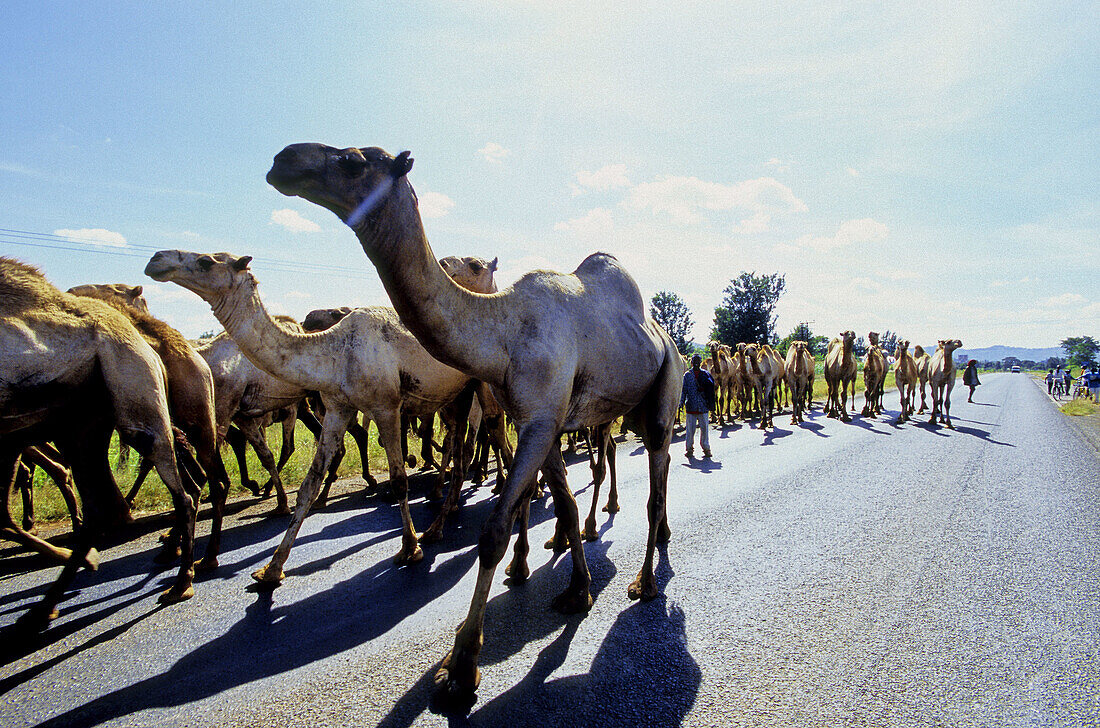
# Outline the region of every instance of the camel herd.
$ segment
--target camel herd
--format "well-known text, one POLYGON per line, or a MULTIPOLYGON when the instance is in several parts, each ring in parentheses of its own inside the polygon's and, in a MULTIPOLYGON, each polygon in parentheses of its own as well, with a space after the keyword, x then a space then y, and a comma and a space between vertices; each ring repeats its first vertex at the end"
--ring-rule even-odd
MULTIPOLYGON (((318 144, 295 144, 277 154, 266 179, 279 192, 321 205, 349 224, 394 306, 319 310, 301 323, 267 313, 246 256, 165 250, 152 256, 144 272, 154 280, 179 285, 206 301, 226 332, 197 348, 147 311, 140 286, 87 285, 60 292, 33 266, 0 257, 0 464, 5 495, 0 515, 2 534, 66 563, 41 602, 20 617, 16 628, 28 633, 46 628, 78 568, 99 563, 94 546, 106 532, 129 519, 129 504, 143 475, 154 468, 171 493, 174 519, 157 560, 180 560, 178 575, 160 601, 179 602, 192 597, 194 571, 217 569, 221 524, 229 483, 218 445, 229 441, 242 464, 244 443, 251 443, 269 477, 263 492, 276 491, 276 514, 290 515, 290 525, 269 562, 251 576, 270 588, 279 585, 295 539, 311 507, 325 498, 349 432, 363 451, 368 422, 375 422, 403 522, 398 565, 413 565, 423 557, 422 545, 440 539, 447 516, 457 508, 465 470, 496 449, 507 473, 478 542, 479 568, 470 608, 435 676, 442 698, 467 703, 478 686, 485 607, 496 568, 505 556, 517 518, 521 524, 506 572, 514 582, 529 577, 527 523, 531 498, 544 482, 552 494, 557 522, 551 545, 570 550, 571 580, 552 605, 562 612, 585 612, 593 603, 583 541, 598 538, 595 520, 599 483, 610 466, 611 490, 605 511, 618 511, 611 423, 620 420, 641 438, 649 461, 648 537, 641 569, 627 590, 629 598, 649 600, 659 595, 653 568, 656 543, 670 539, 665 507, 672 440, 685 364, 668 335, 649 316, 636 283, 612 255, 593 253, 571 275, 535 270, 500 292, 493 280, 496 263, 477 258, 436 258, 427 241, 408 174, 413 162, 407 152, 394 157, 378 148, 337 149, 318 144), (436 520, 421 534, 408 507, 406 430, 416 421, 431 423, 438 412, 446 426, 437 490, 442 488, 447 461, 454 462, 446 498, 436 520), (10 518, 7 507, 13 487, 34 466, 45 468, 68 495, 75 530, 71 551, 50 545, 10 518), (582 429, 591 433, 596 487, 584 525, 566 479, 559 436, 582 429), (299 419, 315 430, 317 449, 291 512, 279 471, 294 443, 287 435, 299 419), (139 483, 123 498, 107 461, 108 445, 113 433, 142 457, 139 483), (211 489, 212 529, 202 559, 194 561, 196 504, 205 484, 211 489), (275 421, 284 424, 284 448, 278 463, 265 441, 264 428, 275 421), (514 453, 504 430, 504 412, 517 429, 514 453), (482 454, 472 458, 481 431, 482 454)), ((794 342, 784 359, 767 344, 711 345, 708 363, 719 393, 715 415, 721 423, 754 411, 767 428, 786 387, 796 425, 811 404, 815 361, 805 342, 794 342)), ((901 341, 894 356, 904 420, 912 411, 915 386, 932 385, 932 416, 950 425, 949 396, 954 377, 951 353, 962 342, 946 340, 931 357, 901 341)), ((829 415, 848 420, 847 397, 857 373, 850 330, 831 342, 825 362, 829 415)), ((868 417, 880 413, 886 358, 874 341, 864 369, 868 417)), ((261 489, 241 467, 242 480, 257 495, 261 489)), ((422 457, 432 459, 430 430, 422 457)))

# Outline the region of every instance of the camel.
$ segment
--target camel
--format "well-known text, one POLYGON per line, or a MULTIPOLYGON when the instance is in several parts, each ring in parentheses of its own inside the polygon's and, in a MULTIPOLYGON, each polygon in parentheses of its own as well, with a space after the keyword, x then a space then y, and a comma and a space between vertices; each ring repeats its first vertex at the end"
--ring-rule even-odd
MULTIPOLYGON (((141 297, 141 287, 128 287, 117 284, 88 284, 80 287, 79 295, 102 300, 120 311, 143 336, 163 362, 168 379, 169 404, 172 421, 181 429, 195 449, 197 459, 203 471, 197 478, 201 482, 204 476, 209 481, 212 510, 211 532, 203 558, 195 566, 199 571, 208 571, 217 567, 224 510, 229 488, 229 481, 220 455, 215 420, 215 399, 214 382, 208 364, 178 331, 149 313, 132 305, 132 301, 141 297)), ((151 469, 152 463, 144 460, 127 499, 131 504, 138 489, 151 469)))
MULTIPOLYGON (((225 331, 198 348, 198 353, 208 365, 212 373, 215 390, 215 418, 218 435, 233 442, 237 438, 230 433, 230 423, 236 424, 246 441, 251 444, 270 479, 267 489, 274 487, 277 495, 275 515, 290 515, 288 499, 275 458, 267 444, 264 432, 270 413, 287 408, 296 409, 306 395, 306 390, 302 387, 269 374, 251 362, 233 338, 225 331)), ((301 331, 299 324, 290 316, 275 316, 277 324, 290 330, 301 331)), ((247 469, 241 469, 242 484, 247 485, 247 469)), ((286 443, 288 433, 284 432, 284 453, 289 458, 286 443)), ((257 486, 256 495, 260 494, 257 486)))
POLYGON ((266 179, 282 194, 301 197, 330 210, 352 227, 403 321, 434 357, 492 386, 494 394, 517 424, 519 435, 512 471, 479 540, 479 571, 468 615, 456 634, 455 645, 435 675, 443 697, 465 702, 479 685, 478 658, 482 642, 485 608, 496 567, 506 552, 515 518, 522 518, 513 561, 506 570, 517 581, 528 576, 526 526, 531 494, 539 467, 548 475, 557 515, 567 533, 574 567, 569 587, 552 604, 563 612, 587 611, 592 604, 589 573, 582 546, 577 505, 567 485, 558 439, 561 433, 605 424, 626 414, 648 450, 650 478, 649 532, 642 569, 627 591, 630 598, 654 599, 659 593, 652 567, 656 543, 669 537, 665 508, 670 445, 684 372, 682 359, 670 337, 649 316, 636 283, 615 258, 602 252, 588 256, 571 275, 534 270, 498 294, 473 294, 455 283, 438 264, 425 235, 414 192, 406 176, 413 163, 406 151, 395 158, 378 148, 340 150, 318 144, 294 144, 277 154, 266 179))
POLYGON ((753 385, 753 375, 744 353, 746 344, 740 342, 731 355, 732 366, 734 373, 734 377, 738 384, 737 389, 738 408, 740 416, 744 419, 748 420, 754 408, 753 401, 755 394, 755 389, 753 385))
POLYGON ((899 424, 909 419, 909 415, 913 414, 914 408, 913 402, 915 388, 919 378, 917 363, 914 358, 908 351, 909 341, 901 340, 897 343, 895 354, 894 374, 899 393, 901 411, 897 420, 899 424))
MULTIPOLYGON (((107 530, 123 521, 128 510, 113 478, 106 454, 112 432, 117 429, 122 439, 152 461, 172 495, 181 561, 175 583, 160 596, 161 603, 180 602, 193 596, 193 544, 198 488, 177 468, 176 439, 169 417, 166 377, 161 360, 124 315, 102 301, 65 294, 52 286, 36 268, 9 258, 0 258, 0 369, 6 373, 0 381, 0 477, 13 479, 20 455, 27 446, 46 440, 54 442, 70 469, 83 507, 83 522, 75 537, 71 556, 41 602, 19 618, 23 630, 42 630, 57 614, 56 607, 81 565, 97 558, 93 547, 107 530)), ((177 551, 160 555, 174 557, 177 551)))
POLYGON ((925 352, 922 346, 914 345, 913 357, 917 367, 921 399, 921 405, 915 414, 922 414, 927 410, 926 397, 926 385, 929 379, 930 371, 930 362, 931 356, 925 352))
POLYGON ((887 367, 885 356, 879 345, 879 333, 871 331, 868 335, 869 347, 865 359, 863 374, 865 386, 865 403, 861 413, 863 417, 875 418, 877 414, 882 412, 881 399, 887 367))
MULTIPOLYGON (((782 408, 782 394, 783 384, 785 380, 785 364, 783 359, 774 348, 767 344, 761 344, 760 349, 761 353, 769 359, 772 379, 772 391, 773 403, 775 408, 774 412, 781 412, 782 408)), ((772 415, 770 412, 769 417, 769 423, 773 424, 772 419, 772 415)))
POLYGON ((785 368, 786 378, 791 395, 792 411, 791 424, 798 424, 804 422, 802 413, 808 393, 812 391, 815 364, 813 356, 809 351, 807 341, 793 341, 788 350, 785 362, 785 368))
POLYGON ((847 387, 850 383, 854 386, 857 370, 857 362, 852 350, 855 339, 855 333, 849 330, 841 333, 839 337, 832 340, 829 345, 824 362, 824 374, 828 389, 828 398, 826 406, 826 416, 832 418, 839 418, 846 423, 851 420, 847 412, 847 387))
POLYGON ((717 421, 719 425, 725 424, 726 419, 732 419, 733 415, 730 411, 731 402, 737 401, 737 379, 733 361, 730 354, 730 348, 715 341, 711 341, 707 344, 711 353, 712 369, 709 370, 715 380, 716 390, 716 407, 717 421))
POLYGON ((773 413, 774 386, 782 375, 783 362, 769 345, 746 344, 742 349, 755 399, 760 409, 759 430, 774 426, 773 413))
POLYGON ((395 559, 396 564, 416 563, 424 556, 408 509, 406 472, 400 444, 402 410, 417 415, 431 413, 451 402, 466 388, 470 377, 433 359, 409 332, 392 309, 369 307, 355 309, 332 328, 318 333, 297 333, 272 320, 258 294, 256 280, 248 267, 251 256, 237 257, 227 253, 203 254, 172 250, 157 252, 146 265, 146 274, 158 281, 170 281, 195 293, 205 300, 244 354, 257 366, 280 379, 320 393, 325 409, 322 434, 310 469, 300 487, 291 524, 269 563, 251 575, 259 582, 275 586, 284 578, 283 566, 351 419, 361 410, 376 423, 387 456, 390 478, 399 501, 403 525, 402 546, 395 559))
POLYGON ((939 340, 937 350, 931 357, 929 365, 929 378, 933 403, 929 424, 936 424, 937 419, 949 429, 954 429, 950 417, 950 395, 956 380, 956 369, 952 353, 963 345, 960 339, 953 340, 939 340))

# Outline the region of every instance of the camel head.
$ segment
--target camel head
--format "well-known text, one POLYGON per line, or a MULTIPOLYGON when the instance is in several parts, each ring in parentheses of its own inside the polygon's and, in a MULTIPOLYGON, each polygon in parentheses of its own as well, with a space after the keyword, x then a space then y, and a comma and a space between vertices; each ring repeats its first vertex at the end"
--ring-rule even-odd
POLYGON ((147 302, 143 295, 143 287, 123 284, 85 284, 72 287, 67 292, 74 295, 105 300, 112 299, 146 313, 149 313, 147 302))
POLYGON ((874 347, 878 346, 879 342, 879 332, 869 331, 867 339, 870 346, 874 347))
POLYGON ((963 346, 962 340, 955 339, 953 340, 939 340, 938 343, 939 348, 943 349, 946 357, 950 357, 953 352, 963 346))
POLYGON ((284 195, 300 197, 332 211, 342 220, 347 222, 361 202, 375 194, 385 196, 395 182, 404 178, 414 163, 407 151, 394 157, 378 147, 338 149, 317 143, 300 143, 287 146, 274 157, 273 164, 266 177, 267 182, 284 195))
POLYGON ((841 333, 840 337, 843 343, 844 349, 850 349, 854 344, 856 336, 854 331, 849 330, 841 333))
POLYGON ((177 250, 166 250, 155 253, 145 268, 145 274, 157 281, 170 281, 190 290, 212 305, 221 300, 245 280, 254 281, 248 266, 252 256, 238 257, 228 253, 203 254, 177 250))
POLYGON ((498 290, 494 279, 494 275, 498 265, 498 259, 494 258, 491 262, 479 257, 469 256, 465 257, 449 256, 439 260, 441 267, 457 283, 467 289, 479 293, 494 293, 498 290))
POLYGON ((755 364, 760 350, 759 346, 753 343, 743 344, 741 352, 747 360, 755 364))
POLYGON ((324 331, 330 328, 339 322, 345 317, 353 311, 351 307, 344 306, 336 308, 318 309, 309 312, 301 324, 302 328, 307 332, 315 332, 324 331))
POLYGON ((895 359, 900 359, 906 356, 907 352, 910 342, 906 340, 899 340, 897 343, 895 353, 895 359))
POLYGON ((807 351, 807 342, 799 340, 791 341, 790 349, 794 350, 798 356, 807 351))

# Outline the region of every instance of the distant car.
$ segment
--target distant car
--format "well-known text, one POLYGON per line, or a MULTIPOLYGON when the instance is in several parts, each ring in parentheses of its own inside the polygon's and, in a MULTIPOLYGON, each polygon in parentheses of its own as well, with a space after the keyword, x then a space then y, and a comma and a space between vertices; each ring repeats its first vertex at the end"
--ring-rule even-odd
POLYGON ((1012 366, 1011 371, 1013 373, 1019 373, 1022 371, 1021 370, 1020 366, 1012 366))

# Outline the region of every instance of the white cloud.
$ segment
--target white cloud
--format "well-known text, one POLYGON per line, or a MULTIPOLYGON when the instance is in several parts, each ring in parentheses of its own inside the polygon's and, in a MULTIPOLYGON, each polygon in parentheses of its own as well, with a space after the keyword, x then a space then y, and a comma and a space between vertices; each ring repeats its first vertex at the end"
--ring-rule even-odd
POLYGON ((271 217, 271 224, 277 224, 293 232, 318 232, 322 229, 319 225, 301 216, 297 211, 290 209, 280 209, 272 212, 271 217))
POLYGON ((284 297, 288 299, 295 299, 302 300, 312 298, 312 294, 297 290, 290 290, 285 293, 284 297))
POLYGON ((601 191, 630 186, 630 182, 626 174, 626 164, 612 164, 603 167, 593 172, 583 170, 576 172, 576 183, 571 185, 574 195, 578 195, 590 189, 601 191))
POLYGON ((84 228, 82 229, 60 229, 53 231, 54 235, 73 239, 91 244, 112 247, 127 247, 127 242, 124 236, 116 232, 100 228, 92 229, 84 228))
POLYGON ((1053 308, 1058 307, 1076 306, 1078 307, 1087 303, 1088 299, 1079 294, 1071 293, 1065 293, 1058 296, 1051 297, 1040 301, 1040 305, 1053 308))
POLYGON ((793 166, 794 162, 791 160, 784 160, 774 157, 765 162, 766 166, 772 167, 781 172, 788 171, 793 166))
POLYGON ((511 152, 500 144, 493 142, 489 142, 485 146, 478 150, 488 162, 495 164, 501 164, 504 158, 508 156, 511 152))
POLYGON ((833 236, 823 237, 808 235, 802 237, 796 242, 800 246, 813 248, 820 251, 828 250, 866 242, 879 242, 885 239, 888 233, 887 226, 870 218, 844 221, 833 236))
POLYGON ((586 240, 606 238, 614 232, 614 224, 611 212, 603 208, 595 208, 582 217, 554 224, 554 230, 567 232, 586 240))
POLYGON ((859 177, 861 172, 852 167, 846 167, 846 171, 850 176, 855 177, 859 177))
POLYGON ((421 216, 424 218, 438 218, 446 216, 455 205, 455 202, 445 194, 428 191, 418 194, 418 204, 421 216))
POLYGON ((740 224, 759 231, 767 227, 766 217, 776 213, 802 212, 807 209, 805 204, 795 196, 791 189, 771 177, 749 180, 731 185, 709 182, 693 177, 667 176, 653 182, 640 184, 632 188, 623 204, 629 209, 648 210, 653 214, 667 216, 672 222, 682 225, 697 224, 700 220, 700 211, 728 211, 740 209, 752 212, 754 217, 740 224))

